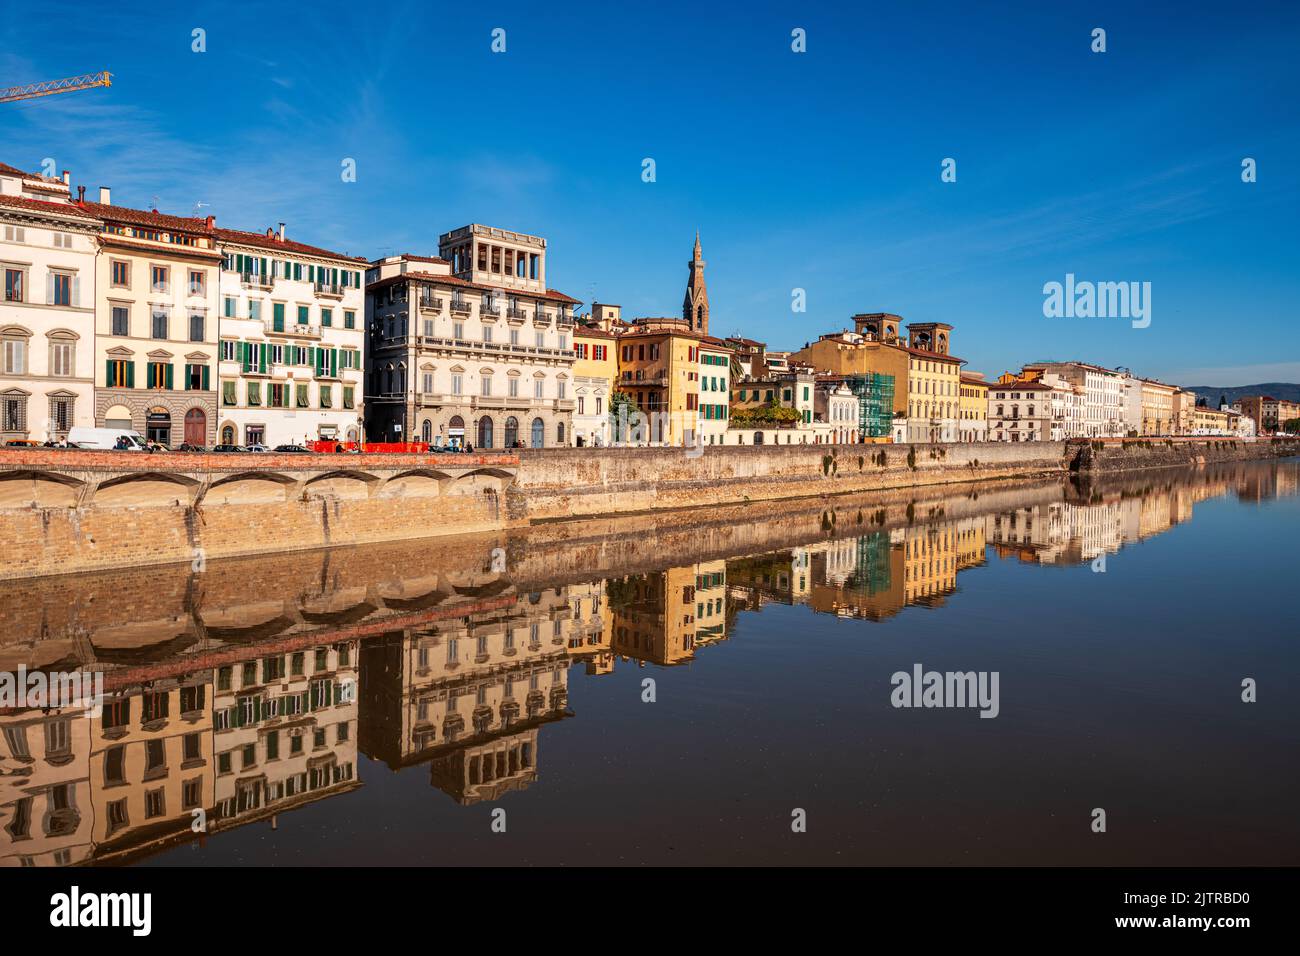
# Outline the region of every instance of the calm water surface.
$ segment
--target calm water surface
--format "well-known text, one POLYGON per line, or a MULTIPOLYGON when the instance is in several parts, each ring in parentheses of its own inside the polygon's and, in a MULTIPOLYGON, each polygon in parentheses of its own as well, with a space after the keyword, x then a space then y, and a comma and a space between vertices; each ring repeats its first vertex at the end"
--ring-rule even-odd
POLYGON ((672 529, 576 540, 501 539, 472 560, 443 541, 269 558, 6 585, 0 592, 0 671, 26 666, 104 671, 110 696, 101 717, 34 710, 0 712, 0 865, 705 864, 980 864, 1247 865, 1300 863, 1300 696, 1295 557, 1300 521, 1300 464, 1293 460, 1144 474, 1084 488, 1059 483, 1006 490, 967 490, 879 507, 868 498, 791 506, 791 516, 718 523, 703 512, 675 517, 672 529), (893 708, 890 675, 913 669, 999 673, 999 716, 982 720, 976 710, 893 708), (1257 680, 1258 702, 1242 702, 1242 679, 1257 680), (1106 810, 1106 833, 1091 832, 1094 807, 1106 810), (791 832, 794 810, 806 812, 806 833, 791 832), (505 833, 492 832, 495 811, 504 810, 505 833))

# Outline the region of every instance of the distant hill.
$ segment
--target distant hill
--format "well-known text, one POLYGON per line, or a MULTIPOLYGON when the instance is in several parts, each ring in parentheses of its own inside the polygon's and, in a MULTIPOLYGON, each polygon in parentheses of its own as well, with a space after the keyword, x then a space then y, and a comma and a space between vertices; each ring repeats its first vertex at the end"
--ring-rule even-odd
POLYGON ((1224 387, 1220 386, 1180 386, 1195 393, 1200 397, 1205 397, 1211 406, 1217 407, 1220 395, 1226 395, 1230 404, 1245 396, 1258 395, 1267 395, 1277 399, 1300 402, 1300 384, 1292 383, 1278 383, 1274 382, 1243 386, 1224 387))

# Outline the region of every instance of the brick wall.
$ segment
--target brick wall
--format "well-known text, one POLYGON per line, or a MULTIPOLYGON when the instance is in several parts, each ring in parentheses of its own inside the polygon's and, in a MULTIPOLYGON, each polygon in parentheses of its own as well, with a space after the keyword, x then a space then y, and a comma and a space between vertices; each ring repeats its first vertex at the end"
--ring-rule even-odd
POLYGON ((39 467, 70 471, 133 473, 167 471, 186 473, 226 473, 251 469, 298 471, 328 471, 341 468, 378 470, 436 466, 440 465, 460 467, 489 466, 513 467, 518 464, 518 456, 513 454, 326 454, 242 453, 232 454, 168 452, 152 453, 74 449, 18 448, 0 447, 0 469, 39 467))

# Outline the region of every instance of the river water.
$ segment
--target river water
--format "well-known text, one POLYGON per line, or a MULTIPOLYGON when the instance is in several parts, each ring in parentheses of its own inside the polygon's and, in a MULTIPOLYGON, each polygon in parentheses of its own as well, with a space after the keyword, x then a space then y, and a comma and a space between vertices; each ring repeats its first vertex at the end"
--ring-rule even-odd
POLYGON ((1284 460, 1136 474, 1088 485, 1048 482, 799 502, 775 510, 718 509, 453 542, 447 539, 8 583, 0 587, 0 672, 86 670, 105 675, 103 709, 12 707, 0 714, 0 865, 151 864, 185 865, 828 864, 1262 865, 1300 863, 1300 694, 1295 558, 1300 519, 1300 461, 1284 460))

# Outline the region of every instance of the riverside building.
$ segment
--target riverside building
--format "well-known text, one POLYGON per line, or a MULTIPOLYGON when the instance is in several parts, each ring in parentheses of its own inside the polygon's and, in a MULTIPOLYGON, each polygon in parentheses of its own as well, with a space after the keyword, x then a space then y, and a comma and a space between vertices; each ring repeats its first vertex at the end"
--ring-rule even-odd
POLYGON ((218 440, 224 444, 294 444, 320 440, 357 442, 362 436, 362 376, 364 295, 363 276, 367 261, 287 239, 283 224, 260 233, 218 228, 215 233, 222 256, 220 288, 220 394, 218 440))
POLYGON ((574 414, 575 308, 580 301, 546 286, 546 239, 473 223, 440 236, 438 257, 394 255, 372 262, 366 274, 366 432, 371 441, 418 440, 445 447, 506 448, 521 444, 534 448, 570 445, 574 414))
POLYGON ((95 301, 95 267, 100 221, 68 202, 68 182, 0 164, 0 278, 4 279, 0 302, 0 441, 24 440, 50 443, 65 439, 71 427, 94 425, 95 301))

